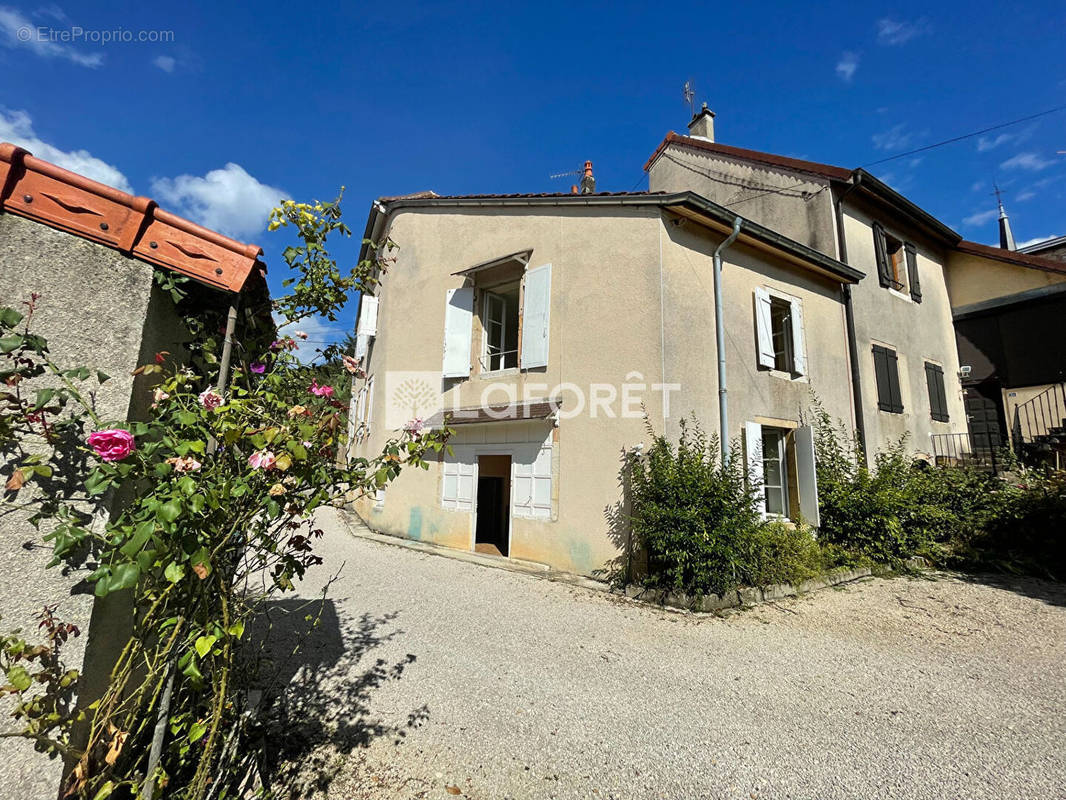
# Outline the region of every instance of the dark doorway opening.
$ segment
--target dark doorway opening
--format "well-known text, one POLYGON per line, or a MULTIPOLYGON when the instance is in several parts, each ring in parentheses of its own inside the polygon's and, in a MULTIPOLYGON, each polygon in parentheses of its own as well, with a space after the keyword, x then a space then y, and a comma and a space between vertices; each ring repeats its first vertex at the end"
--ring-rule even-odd
POLYGON ((478 474, 475 543, 475 551, 494 555, 509 556, 509 527, 511 455, 483 455, 478 457, 478 474))
POLYGON ((984 381, 964 384, 964 401, 969 429, 973 440, 972 444, 974 451, 985 452, 1001 449, 1006 442, 1006 428, 1001 386, 998 380, 989 379, 984 381))

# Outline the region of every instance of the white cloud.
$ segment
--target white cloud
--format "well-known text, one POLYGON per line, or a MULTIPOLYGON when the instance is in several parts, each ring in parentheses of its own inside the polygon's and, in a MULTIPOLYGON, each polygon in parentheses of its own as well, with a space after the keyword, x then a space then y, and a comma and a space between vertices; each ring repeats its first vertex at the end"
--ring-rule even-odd
POLYGON ((1033 171, 1039 171, 1053 165, 1053 161, 1045 159, 1038 154, 1033 152, 1022 152, 1001 163, 1001 168, 1008 169, 1018 168, 1033 171))
POLYGON ((883 18, 877 21, 877 39, 880 44, 892 46, 903 44, 917 37, 931 32, 931 27, 926 19, 922 18, 913 22, 899 21, 888 18, 883 18))
POLYGON ((1017 248, 1020 249, 1028 247, 1055 239, 1060 237, 1061 234, 1048 235, 1050 236, 1039 237, 1017 243, 1017 248))
POLYGON ((835 68, 836 73, 843 81, 850 82, 858 68, 859 62, 859 54, 849 51, 845 51, 841 56, 835 68))
POLYGON ((971 187, 971 191, 975 192, 980 191, 986 186, 986 182, 978 180, 974 182, 971 187))
MULTIPOLYGON (((103 55, 99 53, 88 53, 49 38, 46 31, 39 31, 38 26, 16 9, 0 5, 0 44, 10 48, 24 48, 42 57, 66 59, 78 65, 92 68, 99 67, 103 62, 103 55)), ((47 15, 56 17, 50 9, 47 15)))
POLYGON ((1029 190, 1024 190, 1015 197, 1016 202, 1023 202, 1031 199, 1036 197, 1036 192, 1029 190))
POLYGON ((978 152, 985 152, 993 149, 1001 145, 1011 141, 1015 138, 1012 134, 1008 134, 1004 133, 994 137, 979 137, 977 144, 977 148, 978 152))
POLYGON ((912 140, 913 134, 905 130, 906 126, 905 123, 900 123, 887 130, 872 136, 872 140, 873 144, 876 149, 889 151, 894 150, 901 150, 907 147, 912 140))
POLYGON ((7 141, 24 148, 37 157, 120 190, 132 193, 132 188, 127 178, 118 168, 95 157, 85 150, 64 151, 41 140, 34 131, 31 118, 27 112, 18 110, 7 112, 0 108, 0 141, 7 141))
POLYGON ((173 73, 177 63, 175 58, 167 55, 159 55, 151 61, 155 66, 167 73, 173 73))
POLYGON ((210 171, 205 176, 182 175, 172 178, 157 178, 152 180, 152 191, 164 206, 169 206, 204 226, 236 238, 245 238, 255 236, 265 231, 269 211, 289 196, 284 190, 261 183, 238 164, 230 162, 223 168, 210 171))
POLYGON ((964 226, 980 226, 998 217, 998 209, 992 209, 975 213, 963 219, 964 226))

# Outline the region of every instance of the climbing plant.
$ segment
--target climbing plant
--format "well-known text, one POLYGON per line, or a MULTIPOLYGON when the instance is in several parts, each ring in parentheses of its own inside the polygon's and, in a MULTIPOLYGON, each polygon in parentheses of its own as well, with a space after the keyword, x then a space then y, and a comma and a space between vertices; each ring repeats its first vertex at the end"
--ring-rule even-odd
MULTIPOLYGON (((224 383, 224 316, 190 300, 192 287, 170 273, 156 276, 182 313, 189 340, 181 353, 161 352, 134 372, 154 386, 146 418, 132 422, 103 419, 97 411, 96 392, 110 377, 87 367, 60 365, 34 327, 33 315, 42 299, 34 294, 19 308, 0 308, 0 457, 5 468, 4 512, 24 512, 53 549, 52 565, 85 569, 98 601, 129 620, 129 630, 100 697, 70 701, 79 676, 62 665, 62 644, 81 632, 61 619, 62 609, 46 608, 41 619, 45 641, 33 644, 31 632, 0 636, 0 666, 7 678, 0 692, 15 697, 15 734, 31 738, 40 750, 65 756, 71 765, 62 796, 100 800, 110 797, 162 797, 198 800, 243 796, 257 785, 245 735, 255 710, 248 702, 248 668, 260 663, 265 643, 254 622, 266 598, 293 590, 308 569, 323 562, 315 547, 323 533, 313 521, 316 508, 383 487, 405 467, 427 467, 426 458, 444 448, 447 431, 404 430, 372 458, 345 458, 346 406, 336 398, 337 389, 299 361, 300 337, 276 333, 311 313, 333 319, 352 291, 370 288, 385 268, 385 254, 367 241, 369 257, 342 271, 326 249, 329 236, 348 236, 337 200, 331 203, 285 203, 271 214, 270 229, 290 227, 300 242, 284 251, 294 292, 271 303, 263 293, 244 307, 231 341, 231 371, 224 383)), ((362 369, 349 355, 338 360, 348 376, 362 369)))

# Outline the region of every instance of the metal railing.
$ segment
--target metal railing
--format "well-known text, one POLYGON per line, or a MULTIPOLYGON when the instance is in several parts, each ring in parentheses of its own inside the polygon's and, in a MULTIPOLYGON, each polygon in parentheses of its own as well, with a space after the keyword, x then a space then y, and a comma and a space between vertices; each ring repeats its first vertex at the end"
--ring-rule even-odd
POLYGON ((479 361, 482 372, 488 372, 514 368, 518 367, 518 349, 506 350, 502 350, 495 348, 490 345, 486 354, 480 357, 479 361))
POLYGON ((1042 438, 1062 433, 1066 426, 1066 384, 1061 383, 1051 386, 1031 399, 1015 407, 1012 422, 1015 444, 1032 444, 1042 438))
POLYGON ((962 465, 982 467, 997 473, 1004 464, 1003 443, 998 433, 990 431, 983 434, 961 433, 935 434, 931 436, 934 460, 938 465, 962 465))

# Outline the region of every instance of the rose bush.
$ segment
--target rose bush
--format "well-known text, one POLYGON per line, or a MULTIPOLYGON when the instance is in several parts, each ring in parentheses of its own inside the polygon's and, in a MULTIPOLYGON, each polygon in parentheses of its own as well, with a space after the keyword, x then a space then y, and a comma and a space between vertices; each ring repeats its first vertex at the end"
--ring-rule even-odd
POLYGON ((75 679, 50 663, 47 677, 26 682, 15 661, 0 662, 21 701, 15 716, 38 747, 65 755, 72 765, 63 796, 89 800, 150 795, 195 800, 245 793, 263 765, 248 695, 256 664, 263 664, 265 643, 252 624, 267 597, 291 590, 309 567, 322 562, 314 547, 321 534, 313 515, 321 505, 382 488, 405 467, 421 467, 445 446, 447 432, 400 431, 375 458, 345 459, 346 406, 333 398, 335 389, 294 357, 300 345, 293 338, 277 336, 272 310, 283 325, 314 313, 333 318, 352 289, 370 290, 386 263, 376 255, 343 274, 324 245, 329 234, 347 235, 338 204, 285 204, 272 215, 272 229, 292 226, 302 244, 285 249, 285 260, 293 271, 294 293, 273 302, 248 297, 235 338, 232 374, 220 370, 222 309, 205 307, 174 274, 159 273, 156 280, 175 298, 190 334, 186 354, 161 353, 134 372, 154 382, 148 417, 125 423, 100 420, 93 404, 94 387, 108 378, 85 367, 63 369, 31 326, 37 296, 27 302, 28 314, 0 308, 0 453, 9 472, 5 504, 35 510, 30 521, 46 523, 54 564, 84 571, 98 598, 114 595, 131 620, 132 633, 116 656, 106 690, 91 706, 64 714, 56 695, 75 679), (32 492, 32 484, 74 464, 79 470, 70 493, 32 492), (86 725, 82 736, 72 738, 71 725, 79 719, 86 725), (34 686, 43 686, 48 703, 34 700, 34 686))

